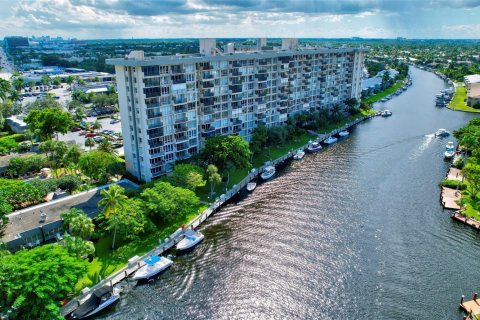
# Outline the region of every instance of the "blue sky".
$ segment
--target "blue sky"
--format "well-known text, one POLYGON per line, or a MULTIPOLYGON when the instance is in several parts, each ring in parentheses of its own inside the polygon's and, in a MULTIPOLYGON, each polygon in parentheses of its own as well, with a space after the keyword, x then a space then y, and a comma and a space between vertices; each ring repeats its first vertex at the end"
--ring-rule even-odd
POLYGON ((0 0, 0 37, 7 35, 48 35, 88 39, 111 38, 234 37, 354 37, 393 38, 397 37, 418 38, 480 38, 480 0, 236 0, 39 0, 31 1, 0 0))

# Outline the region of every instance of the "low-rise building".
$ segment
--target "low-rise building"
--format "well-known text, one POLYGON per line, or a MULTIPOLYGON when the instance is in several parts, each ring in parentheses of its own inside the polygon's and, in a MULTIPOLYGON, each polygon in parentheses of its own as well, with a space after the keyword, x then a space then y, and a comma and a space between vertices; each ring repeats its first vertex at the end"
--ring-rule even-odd
POLYGON ((470 88, 467 93, 467 100, 466 102, 468 106, 475 107, 478 105, 479 108, 480 106, 480 83, 472 83, 470 86, 470 88))
POLYGON ((8 215, 9 221, 7 225, 1 241, 5 243, 8 250, 14 252, 24 248, 30 248, 48 242, 60 240, 63 236, 63 221, 59 216, 73 207, 83 210, 89 217, 94 218, 102 211, 98 206, 98 201, 104 197, 99 192, 114 184, 118 184, 125 189, 139 189, 138 185, 128 180, 120 180, 120 181, 76 194, 64 197, 24 209, 16 211, 8 215))
POLYGON ((22 133, 26 131, 28 127, 28 125, 24 122, 22 118, 18 116, 12 116, 8 118, 7 117, 6 122, 9 126, 13 132, 18 133, 22 133))

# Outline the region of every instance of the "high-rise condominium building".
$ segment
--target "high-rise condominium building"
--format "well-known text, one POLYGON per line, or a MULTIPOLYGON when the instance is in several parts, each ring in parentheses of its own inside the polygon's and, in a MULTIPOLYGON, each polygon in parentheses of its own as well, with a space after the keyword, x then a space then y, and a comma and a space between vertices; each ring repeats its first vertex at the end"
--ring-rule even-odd
POLYGON ((300 48, 296 39, 283 39, 281 47, 266 47, 264 38, 250 50, 235 51, 232 44, 228 44, 223 51, 217 48, 215 39, 200 39, 200 53, 196 55, 184 55, 145 57, 143 51, 135 51, 123 59, 110 59, 106 62, 115 66, 127 170, 139 179, 147 181, 171 170, 176 160, 187 158, 201 149, 208 138, 218 135, 240 135, 248 141, 254 128, 262 123, 267 127, 284 124, 288 116, 303 111, 329 108, 350 98, 360 98, 365 49, 343 48, 300 48))

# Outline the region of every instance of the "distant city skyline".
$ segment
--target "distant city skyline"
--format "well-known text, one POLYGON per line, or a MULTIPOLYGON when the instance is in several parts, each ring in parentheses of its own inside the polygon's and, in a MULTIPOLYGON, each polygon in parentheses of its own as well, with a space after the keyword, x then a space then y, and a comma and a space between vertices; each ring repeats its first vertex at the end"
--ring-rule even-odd
POLYGON ((0 12, 0 37, 15 35, 25 36, 40 35, 60 36, 66 38, 92 39, 113 38, 150 38, 247 37, 348 38, 352 37, 375 38, 439 38, 446 39, 464 38, 475 39, 480 38, 480 0, 402 0, 367 0, 363 1, 345 0, 238 0, 86 0, 48 0, 24 1, 0 0, 2 8, 0 12))

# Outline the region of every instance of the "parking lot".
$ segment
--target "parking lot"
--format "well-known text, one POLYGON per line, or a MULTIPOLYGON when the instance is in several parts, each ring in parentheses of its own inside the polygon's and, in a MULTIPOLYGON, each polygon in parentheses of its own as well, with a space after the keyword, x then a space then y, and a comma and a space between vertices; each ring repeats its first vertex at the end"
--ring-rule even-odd
MULTIPOLYGON (((75 132, 69 132, 65 134, 59 134, 59 140, 67 142, 73 142, 80 145, 84 150, 89 150, 90 148, 85 146, 85 141, 86 139, 84 135, 80 135, 80 131, 75 132)), ((98 121, 102 124, 102 128, 98 131, 107 130, 111 130, 115 132, 121 132, 121 123, 119 122, 112 124, 110 123, 112 119, 108 118, 103 119, 98 119, 98 121)), ((84 121, 91 122, 95 122, 97 119, 96 117, 89 117, 84 121)), ((124 153, 123 147, 115 149, 119 155, 124 153)), ((96 146, 92 148, 93 150, 96 146)))
POLYGON ((62 106, 66 106, 66 104, 72 100, 71 95, 71 91, 67 90, 69 85, 63 84, 63 88, 61 87, 54 89, 53 89, 46 91, 34 90, 31 92, 26 92, 27 95, 34 94, 36 95, 34 96, 27 96, 23 95, 23 98, 22 105, 28 104, 27 103, 36 101, 42 95, 46 96, 47 92, 53 94, 54 96, 59 98, 55 98, 62 106))

